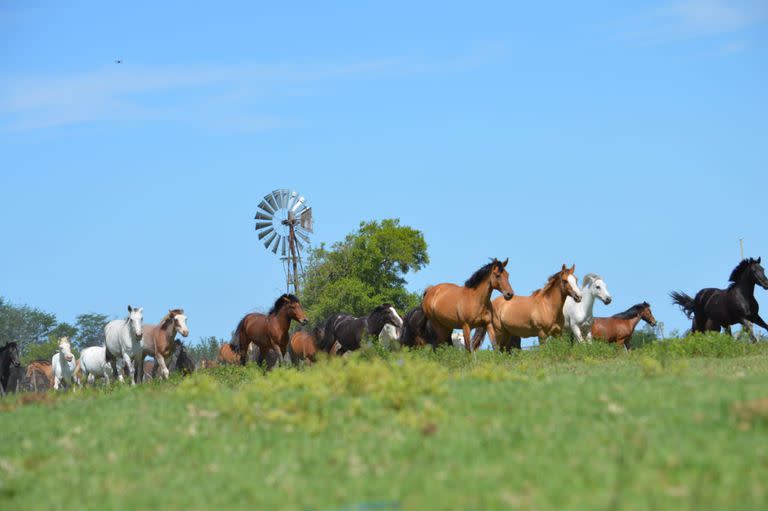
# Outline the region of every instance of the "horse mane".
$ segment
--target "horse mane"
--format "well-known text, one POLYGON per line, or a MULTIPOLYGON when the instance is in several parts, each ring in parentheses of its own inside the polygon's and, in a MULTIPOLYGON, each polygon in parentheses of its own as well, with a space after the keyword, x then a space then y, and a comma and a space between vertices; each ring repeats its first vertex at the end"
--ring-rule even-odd
POLYGON ((485 265, 476 271, 465 283, 465 287, 471 288, 475 288, 479 285, 486 279, 493 269, 493 268, 497 266, 501 269, 502 268, 501 263, 498 259, 494 258, 491 262, 485 265))
POLYGON ((562 271, 561 270, 548 277, 547 281, 543 287, 532 292, 531 296, 535 296, 541 294, 545 291, 554 286, 558 277, 562 271))
POLYGON ((269 310, 268 314, 271 315, 278 313, 283 306, 287 303, 299 303, 299 298, 292 294, 283 294, 277 299, 271 309, 269 310), (287 302, 283 300, 287 298, 287 302))
POLYGON ((757 259, 751 258, 745 258, 736 266, 732 272, 729 277, 729 281, 733 283, 737 282, 741 275, 750 265, 754 263, 758 263, 757 259))
POLYGON ((582 283, 582 287, 587 286, 588 282, 593 282, 597 280, 602 280, 602 277, 597 274, 593 273, 587 273, 583 278, 582 283))
POLYGON ((160 329, 165 329, 172 320, 174 315, 184 314, 184 309, 173 309, 160 320, 159 326, 160 329))
POLYGON ((614 314, 611 318, 624 319, 632 319, 638 316, 641 312, 641 311, 649 306, 648 302, 644 302, 633 305, 625 311, 620 313, 614 314))

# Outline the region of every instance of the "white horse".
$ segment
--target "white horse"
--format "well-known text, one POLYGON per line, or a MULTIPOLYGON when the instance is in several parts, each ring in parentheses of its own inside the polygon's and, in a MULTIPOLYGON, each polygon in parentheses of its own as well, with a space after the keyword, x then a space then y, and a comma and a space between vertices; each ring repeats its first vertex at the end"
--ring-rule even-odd
POLYGON ((567 297, 563 307, 564 321, 564 327, 565 331, 570 330, 578 342, 582 343, 586 339, 590 344, 592 341, 592 336, 591 331, 593 320, 593 308, 596 296, 606 305, 610 303, 612 299, 605 283, 601 277, 593 273, 589 273, 583 277, 582 292, 582 300, 578 303, 569 296, 567 297))
POLYGON ((378 337, 380 344, 388 349, 392 350, 396 348, 399 344, 401 332, 401 328, 399 328, 394 325, 387 323, 382 329, 378 337))
POLYGON ((51 363, 54 380, 54 389, 58 390, 63 381, 68 387, 72 387, 73 381, 77 382, 75 375, 76 364, 74 356, 71 351, 71 345, 68 337, 62 337, 59 342, 59 351, 53 355, 51 363))
POLYGON ((107 355, 111 354, 114 359, 107 357, 113 371, 120 382, 124 382, 123 373, 126 366, 129 371, 131 384, 135 385, 132 359, 140 356, 142 352, 143 322, 143 307, 135 308, 128 304, 128 318, 110 321, 105 327, 105 346, 108 351, 107 355))
POLYGON ((106 358, 106 348, 103 346, 94 346, 86 348, 82 351, 79 361, 79 381, 85 380, 91 385, 94 381, 96 376, 103 377, 106 384, 109 384, 109 376, 112 371, 112 369, 106 358))
POLYGON ((453 347, 460 349, 465 349, 465 345, 463 332, 457 331, 453 331, 451 335, 451 342, 453 347))

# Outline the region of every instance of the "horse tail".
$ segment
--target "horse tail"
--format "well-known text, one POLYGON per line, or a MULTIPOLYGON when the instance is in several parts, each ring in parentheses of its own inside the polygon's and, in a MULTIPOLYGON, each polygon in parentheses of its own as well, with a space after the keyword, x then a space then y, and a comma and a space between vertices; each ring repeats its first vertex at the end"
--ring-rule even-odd
POLYGON ((480 346, 484 339, 487 332, 487 326, 482 326, 476 328, 472 337, 471 341, 473 346, 480 346))
POLYGON ((230 345, 235 353, 239 353, 241 340, 244 333, 244 326, 247 315, 241 319, 236 328, 234 332, 231 340, 230 345))
POLYGON ((676 291, 669 293, 673 303, 679 306, 684 313, 689 319, 693 319, 695 307, 695 300, 691 297, 685 293, 676 291))

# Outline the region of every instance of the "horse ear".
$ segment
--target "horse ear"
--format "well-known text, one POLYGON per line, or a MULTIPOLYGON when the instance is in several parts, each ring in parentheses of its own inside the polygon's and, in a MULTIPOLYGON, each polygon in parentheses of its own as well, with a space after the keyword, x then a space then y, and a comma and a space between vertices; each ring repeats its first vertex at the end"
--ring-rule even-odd
POLYGON ((129 304, 127 308, 128 308, 128 312, 131 313, 132 311, 133 310, 131 305, 129 304))
POLYGON ((574 263, 569 271, 572 275, 575 271, 575 263, 574 263))
POLYGON ((566 268, 566 264, 563 264, 561 270, 561 271, 565 271, 567 267, 566 268))
POLYGON ((761 262, 761 256, 757 258, 757 263, 760 264, 761 262))
POLYGON ((501 263, 502 268, 505 268, 507 266, 508 262, 508 258, 506 259, 505 260, 505 261, 501 263))

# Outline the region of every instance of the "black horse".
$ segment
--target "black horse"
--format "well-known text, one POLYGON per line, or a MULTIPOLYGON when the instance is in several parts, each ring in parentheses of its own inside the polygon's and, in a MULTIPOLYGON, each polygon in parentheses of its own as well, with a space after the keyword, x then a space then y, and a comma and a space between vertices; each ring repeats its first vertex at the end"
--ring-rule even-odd
POLYGON ((18 377, 18 373, 20 365, 18 353, 18 346, 16 342, 9 342, 0 349, 0 395, 4 395, 7 389, 9 391, 15 390, 16 385, 11 385, 11 389, 8 385, 12 375, 15 377, 14 382, 18 377))
POLYGON ((437 340, 437 336, 420 304, 409 311, 405 317, 400 341, 403 346, 412 347, 424 346, 429 344, 435 347, 437 340))
POLYGON ((175 348, 175 360, 173 369, 171 370, 180 372, 181 374, 185 376, 195 371, 195 364, 192 358, 188 353, 182 341, 178 339, 174 340, 175 348))
POLYGON ((319 348, 330 353, 337 341, 340 346, 335 353, 341 355, 348 351, 353 351, 360 348, 362 338, 364 331, 373 336, 378 336, 386 324, 390 324, 400 329, 404 323, 391 304, 386 303, 376 307, 368 316, 359 318, 346 314, 335 314, 326 319, 324 336, 318 344, 319 348))
POLYGON ((723 327, 730 336, 730 325, 741 324, 749 334, 752 341, 757 341, 752 328, 753 323, 768 330, 768 325, 758 314, 759 306, 754 296, 755 283, 768 290, 768 279, 761 264, 761 258, 748 258, 741 261, 732 272, 729 278, 730 284, 727 289, 707 288, 700 290, 694 298, 682 292, 675 292, 669 293, 674 303, 679 305, 689 319, 692 319, 692 332, 720 331, 723 327))

